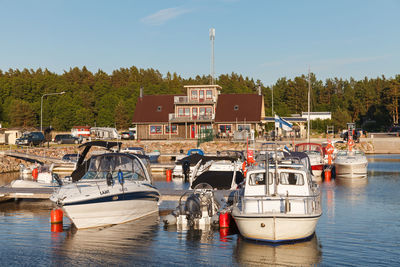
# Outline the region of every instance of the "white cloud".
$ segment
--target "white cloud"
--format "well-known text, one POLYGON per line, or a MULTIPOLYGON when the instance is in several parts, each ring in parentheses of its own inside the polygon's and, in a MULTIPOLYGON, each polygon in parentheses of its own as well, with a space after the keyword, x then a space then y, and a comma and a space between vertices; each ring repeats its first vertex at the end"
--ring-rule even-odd
POLYGON ((160 10, 157 12, 141 19, 142 22, 146 24, 153 25, 161 25, 168 21, 169 20, 173 19, 181 15, 191 12, 191 10, 179 7, 174 7, 176 8, 169 8, 160 10))

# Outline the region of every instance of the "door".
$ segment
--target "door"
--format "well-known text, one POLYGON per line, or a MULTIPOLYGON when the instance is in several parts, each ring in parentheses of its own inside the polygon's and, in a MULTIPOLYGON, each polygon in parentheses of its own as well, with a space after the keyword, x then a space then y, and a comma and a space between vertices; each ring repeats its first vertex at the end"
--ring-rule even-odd
POLYGON ((190 136, 192 139, 196 138, 196 125, 191 125, 191 129, 190 127, 191 131, 190 136))
POLYGON ((199 90, 199 102, 204 102, 205 99, 205 95, 204 90, 199 90))
POLYGON ((192 119, 195 120, 197 119, 197 115, 198 109, 197 107, 193 107, 192 110, 192 119))

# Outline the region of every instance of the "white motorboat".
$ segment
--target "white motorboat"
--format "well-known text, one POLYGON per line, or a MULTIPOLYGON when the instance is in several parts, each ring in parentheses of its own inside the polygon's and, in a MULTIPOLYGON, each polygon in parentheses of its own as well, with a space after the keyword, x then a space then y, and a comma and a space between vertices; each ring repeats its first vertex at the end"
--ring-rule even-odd
POLYGON ((193 154, 182 159, 176 162, 176 166, 173 170, 172 175, 174 177, 185 177, 185 181, 191 180, 190 181, 191 184, 198 176, 207 171, 224 172, 234 172, 239 170, 242 164, 245 159, 242 153, 237 151, 223 151, 225 152, 218 153, 217 156, 206 156, 199 154, 193 154))
POLYGON ((368 161, 363 151, 357 150, 347 151, 349 150, 342 150, 337 153, 334 163, 336 176, 337 178, 352 179, 363 179, 367 177, 367 171, 368 161))
POLYGON ((319 188, 317 184, 313 182, 310 172, 301 164, 280 164, 276 163, 270 166, 268 159, 263 166, 260 164, 247 171, 244 189, 237 191, 236 203, 232 207, 232 215, 242 236, 249 239, 271 242, 281 242, 306 239, 314 234, 318 220, 322 214, 321 205, 321 197, 319 188))
POLYGON ((8 185, 12 188, 37 188, 58 187, 65 183, 70 182, 70 179, 66 178, 61 179, 58 174, 54 173, 53 170, 54 164, 50 165, 43 165, 28 167, 26 167, 22 164, 20 164, 20 178, 13 181, 8 185), (32 177, 32 173, 35 168, 37 172, 37 177, 32 177), (27 171, 29 169, 30 173, 27 171))
POLYGON ((161 195, 156 188, 152 186, 152 178, 146 167, 138 155, 123 153, 108 153, 104 154, 91 156, 88 170, 82 178, 72 175, 74 183, 62 186, 55 192, 51 195, 50 200, 62 207, 68 216, 78 229, 103 226, 124 223, 130 221, 158 212, 158 202, 161 195))
POLYGON ((298 152, 303 152, 307 154, 310 160, 311 165, 312 173, 314 176, 321 177, 323 169, 324 163, 324 158, 322 146, 321 144, 313 143, 301 143, 295 145, 295 151, 298 152))

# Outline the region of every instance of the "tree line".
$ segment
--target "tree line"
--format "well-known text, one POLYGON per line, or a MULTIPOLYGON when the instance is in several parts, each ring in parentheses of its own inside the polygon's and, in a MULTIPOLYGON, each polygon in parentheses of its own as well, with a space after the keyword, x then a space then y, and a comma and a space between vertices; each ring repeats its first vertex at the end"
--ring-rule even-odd
MULTIPOLYGON (((141 69, 134 66, 128 68, 121 68, 108 74, 101 70, 93 73, 85 68, 72 68, 59 75, 46 69, 31 69, 0 71, 0 121, 4 127, 38 127, 40 123, 41 99, 44 94, 66 91, 64 95, 43 96, 43 126, 62 131, 71 129, 73 125, 83 125, 113 127, 126 130, 131 124, 136 102, 142 86, 145 94, 185 94, 183 85, 210 84, 210 77, 203 75, 185 79, 175 73, 162 74, 156 69, 141 69)), ((400 75, 390 78, 381 77, 358 80, 351 78, 347 80, 332 78, 321 82, 311 73, 311 111, 332 111, 332 121, 315 123, 315 127, 322 129, 328 125, 334 125, 336 129, 344 129, 347 122, 353 122, 369 131, 384 130, 391 125, 398 123, 399 117, 398 111, 400 87, 400 75)), ((308 76, 304 75, 292 79, 280 78, 271 86, 264 86, 260 81, 234 73, 220 75, 215 82, 222 87, 222 93, 256 93, 260 85, 264 97, 266 116, 272 115, 272 93, 274 98, 274 112, 282 117, 307 111, 308 76)))

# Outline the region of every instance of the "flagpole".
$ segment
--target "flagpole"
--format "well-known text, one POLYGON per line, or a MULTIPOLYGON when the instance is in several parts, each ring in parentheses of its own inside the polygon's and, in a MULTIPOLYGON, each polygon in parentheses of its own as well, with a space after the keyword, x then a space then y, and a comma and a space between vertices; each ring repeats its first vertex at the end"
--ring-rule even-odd
POLYGON ((309 67, 308 78, 309 85, 308 88, 308 109, 307 126, 307 133, 308 143, 310 143, 310 96, 311 86, 310 73, 310 69, 309 67))

